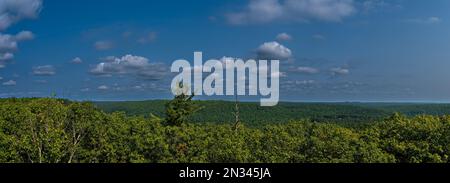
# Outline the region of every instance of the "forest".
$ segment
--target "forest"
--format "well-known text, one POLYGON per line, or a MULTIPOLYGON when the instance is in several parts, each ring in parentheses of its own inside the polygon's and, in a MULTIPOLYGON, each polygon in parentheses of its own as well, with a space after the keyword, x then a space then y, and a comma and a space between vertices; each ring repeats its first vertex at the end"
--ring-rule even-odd
MULTIPOLYGON (((269 124, 280 124, 305 119, 313 122, 330 123, 336 123, 342 126, 356 127, 365 126, 374 122, 381 121, 386 118, 397 112, 405 115, 411 117, 419 115, 443 115, 450 114, 450 104, 426 104, 404 103, 352 103, 348 102, 336 103, 304 103, 282 102, 273 107, 261 107, 258 102, 239 102, 240 118, 244 121, 247 126, 256 127, 260 127, 269 124)), ((102 110, 109 113, 122 111, 129 116, 148 116, 152 114, 159 116, 164 117, 165 105, 168 102, 164 100, 150 100, 148 101, 101 102, 94 102, 95 105, 102 110)), ((211 123, 218 124, 229 123, 234 120, 233 112, 235 104, 233 101, 203 101, 195 100, 194 102, 203 107, 203 109, 193 114, 190 118, 190 122, 195 123, 211 123)))
POLYGON ((5 163, 216 163, 406 163, 450 163, 450 115, 444 114, 448 105, 421 105, 339 103, 331 104, 313 103, 309 104, 295 103, 283 103, 276 107, 266 108, 259 107, 253 103, 239 103, 240 124, 236 126, 233 113, 234 103, 221 101, 192 101, 184 99, 169 101, 121 102, 81 102, 52 98, 12 98, 0 100, 0 162, 5 163))

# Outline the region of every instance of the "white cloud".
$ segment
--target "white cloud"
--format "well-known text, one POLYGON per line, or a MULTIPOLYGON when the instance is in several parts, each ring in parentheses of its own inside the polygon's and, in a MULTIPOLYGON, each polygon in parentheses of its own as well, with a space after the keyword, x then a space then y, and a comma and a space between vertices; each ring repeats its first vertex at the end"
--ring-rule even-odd
POLYGON ((234 24, 241 24, 254 23, 252 22, 259 23, 266 23, 278 19, 283 16, 283 7, 279 4, 278 0, 251 0, 247 7, 245 11, 235 13, 231 13, 226 16, 229 23, 234 24))
POLYGON ((379 8, 388 7, 393 7, 391 6, 398 7, 400 6, 398 5, 394 5, 389 3, 384 0, 367 0, 361 3, 362 7, 362 10, 364 13, 368 13, 375 10, 379 8))
POLYGON ((16 81, 12 80, 8 80, 10 81, 3 82, 2 85, 7 86, 15 86, 17 84, 16 81))
POLYGON ((3 80, 3 77, 0 77, 0 80, 3 80))
POLYGON ((437 17, 430 17, 426 20, 430 23, 439 23, 443 20, 441 18, 437 17))
POLYGON ((42 0, 1 0, 0 3, 0 31, 5 30, 13 24, 23 19, 32 19, 37 17, 40 12, 42 8, 42 0))
POLYGON ((237 25, 242 24, 267 23, 277 21, 303 22, 313 20, 336 22, 340 21, 344 18, 354 14, 356 10, 353 0, 287 0, 283 1, 279 0, 251 0, 244 11, 231 13, 227 14, 226 17, 229 23, 237 25))
POLYGON ((109 88, 109 87, 105 85, 102 85, 97 88, 99 90, 108 90, 109 88))
POLYGON ((290 49, 282 45, 277 42, 267 42, 263 44, 256 50, 257 56, 257 58, 261 60, 261 59, 272 60, 279 60, 281 61, 286 60, 292 57, 292 53, 290 49))
POLYGON ((406 22, 410 23, 427 24, 438 24, 442 22, 442 19, 439 17, 429 17, 427 18, 419 18, 411 19, 407 19, 406 22))
MULTIPOLYGON (((39 14, 42 7, 42 0, 0 0, 0 32, 5 30, 14 24, 24 19, 31 19, 36 18, 39 14)), ((17 51, 19 42, 30 40, 34 38, 33 32, 28 31, 21 31, 15 35, 9 34, 4 34, 0 33, 0 68, 5 68, 5 62, 12 60, 14 57, 13 51, 17 51)))
POLYGON ((83 88, 79 90, 82 92, 89 92, 90 90, 90 88, 83 88))
POLYGON ((346 68, 338 67, 330 69, 330 71, 333 76, 344 75, 348 75, 350 72, 350 70, 346 68))
POLYGON ((51 76, 56 74, 56 72, 54 66, 50 65, 46 65, 42 66, 38 66, 33 68, 33 75, 40 76, 51 76))
POLYGON ((4 34, 0 33, 0 68, 4 68, 5 66, 5 62, 9 61, 15 58, 13 52, 17 51, 19 42, 33 39, 34 37, 33 33, 29 31, 22 31, 14 35, 8 34, 4 34))
POLYGON ((103 51, 111 49, 114 47, 114 43, 112 41, 102 40, 103 41, 98 41, 94 43, 94 47, 96 50, 103 51))
POLYGON ((111 75, 120 74, 125 75, 125 74, 137 76, 145 79, 156 80, 162 79, 167 73, 166 68, 162 64, 156 63, 150 63, 148 59, 144 57, 130 55, 126 55, 120 58, 111 56, 103 59, 104 62, 97 64, 94 68, 90 70, 90 73, 96 75, 111 75))
POLYGON ((14 56, 12 52, 17 51, 19 42, 24 41, 30 40, 34 38, 34 34, 29 31, 22 31, 15 35, 8 34, 4 34, 0 33, 0 61, 8 61, 14 58, 14 56))
POLYGON ((428 20, 429 23, 439 23, 443 20, 441 18, 437 17, 429 17, 428 20))
POLYGON ((286 33, 281 33, 277 35, 276 38, 278 41, 288 41, 292 40, 292 36, 286 33))
POLYGON ((14 54, 7 52, 5 53, 0 53, 0 62, 9 61, 13 59, 14 58, 14 54))
POLYGON ((293 72, 303 73, 308 74, 314 74, 319 73, 319 70, 315 68, 309 67, 297 67, 293 69, 290 70, 293 72))
POLYGON ((16 38, 15 40, 15 36, 8 34, 1 34, 0 32, 0 51, 13 51, 17 50, 17 46, 18 44, 16 38))
POLYGON ((70 61, 70 63, 75 64, 82 64, 83 62, 81 58, 77 57, 73 59, 70 61))
POLYGON ((30 31, 23 31, 19 32, 19 33, 15 35, 15 40, 18 41, 25 41, 34 39, 34 34, 30 31))

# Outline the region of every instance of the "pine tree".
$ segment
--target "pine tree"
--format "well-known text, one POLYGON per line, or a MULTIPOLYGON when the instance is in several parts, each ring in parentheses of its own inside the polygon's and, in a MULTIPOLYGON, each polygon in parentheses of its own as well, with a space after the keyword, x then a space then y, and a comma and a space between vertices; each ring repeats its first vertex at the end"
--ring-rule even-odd
MULTIPOLYGON (((190 116, 196 112, 201 109, 201 107, 195 104, 192 100, 194 96, 194 92, 190 95, 185 94, 188 92, 179 92, 179 94, 175 95, 174 99, 167 103, 166 106, 166 124, 170 126, 180 126, 184 123, 187 122, 189 116, 190 116)), ((180 90, 184 89, 183 83, 181 81, 179 84, 179 88, 180 90)))

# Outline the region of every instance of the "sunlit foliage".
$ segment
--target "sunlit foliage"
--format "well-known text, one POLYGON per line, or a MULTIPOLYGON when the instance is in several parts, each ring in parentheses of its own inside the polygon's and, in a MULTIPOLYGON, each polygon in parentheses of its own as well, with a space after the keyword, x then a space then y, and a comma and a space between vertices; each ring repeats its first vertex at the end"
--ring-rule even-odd
POLYGON ((450 152, 450 116, 426 116, 408 117, 398 114, 362 129, 327 123, 318 123, 307 119, 277 124, 264 125, 258 128, 247 126, 245 120, 238 130, 232 130, 232 123, 215 124, 181 123, 175 126, 165 125, 165 119, 154 115, 138 116, 127 116, 124 112, 105 113, 90 103, 42 98, 44 99, 0 99, 0 162, 53 163, 88 163, 92 162, 109 163, 123 162, 142 163, 160 163, 169 162, 173 163, 196 162, 239 162, 298 163, 309 162, 313 163, 376 162, 422 163, 429 162, 448 163, 450 152))

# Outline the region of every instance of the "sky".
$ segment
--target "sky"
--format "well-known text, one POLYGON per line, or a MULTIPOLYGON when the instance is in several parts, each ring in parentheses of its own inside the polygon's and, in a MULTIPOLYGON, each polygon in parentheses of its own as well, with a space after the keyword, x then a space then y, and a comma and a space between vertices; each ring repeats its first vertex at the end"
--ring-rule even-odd
MULTIPOLYGON (((132 0, 83 0, 71 1, 49 0, 0 0, 0 97, 45 97, 54 96, 78 100, 138 100, 171 98, 170 84, 174 74, 170 72, 170 66, 177 59, 193 60, 194 51, 202 51, 204 60, 228 57, 248 59, 267 57, 280 59, 280 97, 281 101, 357 102, 450 102, 450 0, 425 1, 421 0, 235 0, 213 1, 207 0, 185 1, 166 0, 162 1, 132 0)), ((199 99, 229 99, 221 96, 200 96, 199 99)))

